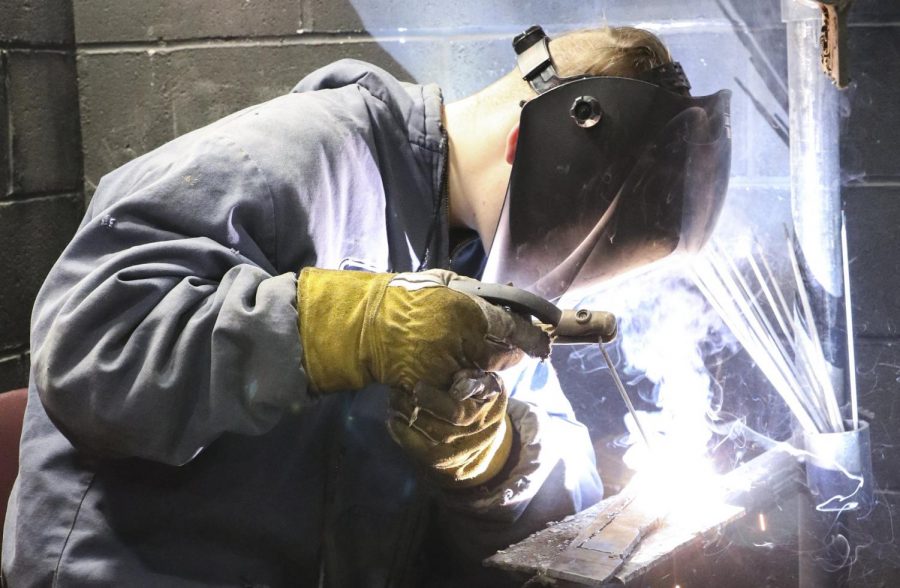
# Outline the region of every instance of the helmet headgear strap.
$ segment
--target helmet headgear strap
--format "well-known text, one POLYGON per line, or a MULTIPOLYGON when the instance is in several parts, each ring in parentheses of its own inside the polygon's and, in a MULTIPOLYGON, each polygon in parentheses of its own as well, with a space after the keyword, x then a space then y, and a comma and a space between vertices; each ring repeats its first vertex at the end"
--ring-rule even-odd
MULTIPOLYGON (((581 76, 566 78, 560 77, 549 49, 549 39, 541 26, 534 25, 513 39, 513 47, 517 55, 517 64, 524 80, 528 82, 535 92, 539 95, 565 82, 585 77, 581 76)), ((638 74, 636 78, 659 86, 671 92, 689 97, 690 84, 679 62, 671 62, 660 65, 638 74)))

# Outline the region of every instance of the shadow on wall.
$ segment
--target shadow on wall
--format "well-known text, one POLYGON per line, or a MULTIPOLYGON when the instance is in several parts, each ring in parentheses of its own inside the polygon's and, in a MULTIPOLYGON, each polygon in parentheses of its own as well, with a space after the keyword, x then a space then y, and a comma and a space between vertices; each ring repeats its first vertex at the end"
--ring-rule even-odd
MULTIPOLYGON (((76 35, 79 46, 78 66, 86 192, 90 197, 102 175, 178 136, 208 124, 241 109, 284 94, 309 72, 341 58, 361 59, 379 65, 401 79, 412 80, 412 75, 385 49, 365 31, 340 35, 320 34, 301 23, 300 2, 278 0, 264 4, 254 3, 252 12, 231 6, 245 3, 216 4, 209 0, 190 6, 156 2, 146 4, 130 1, 104 5, 100 16, 94 3, 75 3, 76 35)), ((341 9, 345 18, 355 19, 349 4, 341 9)))

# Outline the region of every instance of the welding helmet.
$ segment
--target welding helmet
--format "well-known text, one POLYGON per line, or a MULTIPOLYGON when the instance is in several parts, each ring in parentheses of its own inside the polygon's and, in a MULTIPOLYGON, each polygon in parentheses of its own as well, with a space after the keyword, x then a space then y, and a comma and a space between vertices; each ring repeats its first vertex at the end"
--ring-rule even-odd
POLYGON ((709 96, 691 97, 689 84, 679 64, 671 63, 649 70, 636 79, 602 76, 559 77, 549 51, 548 39, 540 27, 533 27, 513 40, 521 72, 538 95, 522 106, 518 141, 508 189, 483 276, 484 281, 510 283, 554 301, 564 293, 587 290, 608 279, 680 251, 697 252, 710 237, 723 205, 729 175, 731 134, 729 116, 730 91, 723 90, 709 96))

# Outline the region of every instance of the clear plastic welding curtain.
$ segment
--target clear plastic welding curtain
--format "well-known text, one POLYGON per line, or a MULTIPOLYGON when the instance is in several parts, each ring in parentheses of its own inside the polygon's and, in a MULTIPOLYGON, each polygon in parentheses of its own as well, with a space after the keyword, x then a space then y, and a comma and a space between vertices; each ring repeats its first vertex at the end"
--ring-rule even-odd
POLYGON ((724 202, 730 166, 729 91, 702 97, 690 97, 688 82, 676 63, 655 71, 655 82, 613 77, 563 78, 523 106, 518 144, 507 194, 483 279, 491 282, 510 283, 552 300, 567 292, 585 291, 608 279, 678 252, 697 252, 710 237, 724 202))

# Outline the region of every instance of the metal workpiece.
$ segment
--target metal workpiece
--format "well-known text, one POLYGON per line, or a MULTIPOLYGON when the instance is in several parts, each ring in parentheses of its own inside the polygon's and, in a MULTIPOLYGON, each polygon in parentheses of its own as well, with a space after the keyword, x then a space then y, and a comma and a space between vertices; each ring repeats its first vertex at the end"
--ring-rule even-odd
POLYGON ((773 448, 721 477, 725 499, 722 503, 712 502, 689 521, 668 517, 657 504, 635 495, 633 487, 628 486, 620 493, 558 523, 554 524, 499 552, 485 561, 486 565, 504 570, 533 585, 580 586, 670 586, 674 583, 670 573, 675 559, 682 556, 690 558, 733 524, 764 511, 796 494, 803 476, 795 450, 785 443, 773 448))

